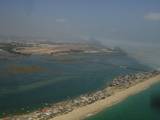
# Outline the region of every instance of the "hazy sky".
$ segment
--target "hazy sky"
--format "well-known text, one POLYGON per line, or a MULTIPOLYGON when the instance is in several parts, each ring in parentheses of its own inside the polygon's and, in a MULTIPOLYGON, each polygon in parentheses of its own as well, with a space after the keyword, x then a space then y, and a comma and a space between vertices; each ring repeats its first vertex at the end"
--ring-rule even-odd
POLYGON ((104 41, 126 41, 153 42, 160 41, 160 0, 0 0, 0 34, 3 35, 31 36, 44 37, 51 37, 54 39, 61 40, 76 39, 74 40, 83 39, 87 39, 91 37, 104 41))
POLYGON ((134 54, 137 59, 141 59, 155 65, 156 67, 160 68, 160 4, 160 0, 0 0, 0 35, 8 35, 42 37, 48 37, 54 40, 84 40, 92 38, 96 39, 101 41, 107 45, 119 46, 134 54))

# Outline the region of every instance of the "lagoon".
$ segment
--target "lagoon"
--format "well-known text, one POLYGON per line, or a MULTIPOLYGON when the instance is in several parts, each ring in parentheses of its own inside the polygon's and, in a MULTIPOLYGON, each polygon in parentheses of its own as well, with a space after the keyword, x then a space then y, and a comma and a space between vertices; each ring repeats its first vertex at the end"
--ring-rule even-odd
POLYGON ((122 74, 134 73, 136 72, 149 70, 150 68, 140 63, 136 60, 132 58, 125 54, 107 54, 103 53, 101 54, 75 54, 59 56, 37 56, 17 57, 16 59, 0 60, 0 105, 0 112, 1 116, 11 114, 24 112, 28 112, 47 105, 60 101, 78 96, 85 93, 95 91, 104 87, 111 82, 112 79, 122 74))

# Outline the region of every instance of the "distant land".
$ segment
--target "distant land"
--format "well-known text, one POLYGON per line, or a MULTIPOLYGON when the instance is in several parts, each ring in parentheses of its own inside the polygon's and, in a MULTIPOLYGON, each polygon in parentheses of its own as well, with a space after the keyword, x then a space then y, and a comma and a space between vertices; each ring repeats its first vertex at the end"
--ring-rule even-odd
POLYGON ((76 43, 68 42, 52 42, 48 43, 48 42, 43 43, 36 41, 38 42, 26 42, 20 41, 22 42, 18 42, 14 41, 16 42, 1 42, 0 45, 0 53, 1 55, 6 54, 4 55, 12 56, 13 54, 26 55, 61 55, 75 53, 116 53, 121 51, 122 50, 115 48, 117 49, 113 49, 100 45, 101 44, 97 44, 90 42, 86 43, 82 42, 74 42, 76 43))

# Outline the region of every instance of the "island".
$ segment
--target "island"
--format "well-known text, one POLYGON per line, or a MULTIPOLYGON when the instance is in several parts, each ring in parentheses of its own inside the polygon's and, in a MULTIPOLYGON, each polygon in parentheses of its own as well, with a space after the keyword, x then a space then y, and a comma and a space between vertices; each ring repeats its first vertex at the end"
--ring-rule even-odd
POLYGON ((44 43, 36 42, 29 43, 19 42, 9 42, 5 43, 0 43, 0 53, 4 52, 5 50, 5 54, 7 51, 8 55, 10 53, 22 55, 62 55, 76 53, 111 53, 116 52, 114 53, 120 52, 120 50, 116 48, 115 49, 109 48, 105 46, 100 45, 96 45, 92 43, 88 43, 78 42, 73 43, 67 42, 69 43, 61 42, 44 43))

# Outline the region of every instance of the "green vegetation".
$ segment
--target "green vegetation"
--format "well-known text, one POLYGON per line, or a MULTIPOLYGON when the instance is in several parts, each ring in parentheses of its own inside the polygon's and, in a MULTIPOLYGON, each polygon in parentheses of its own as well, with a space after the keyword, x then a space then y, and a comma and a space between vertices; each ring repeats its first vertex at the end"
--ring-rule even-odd
POLYGON ((7 51, 11 53, 15 52, 12 50, 17 46, 14 44, 4 43, 0 43, 0 49, 7 51))
POLYGON ((21 46, 21 47, 25 45, 18 43, 0 43, 0 49, 1 49, 8 52, 14 54, 25 55, 27 54, 23 54, 19 52, 14 51, 14 49, 20 46, 21 46))

